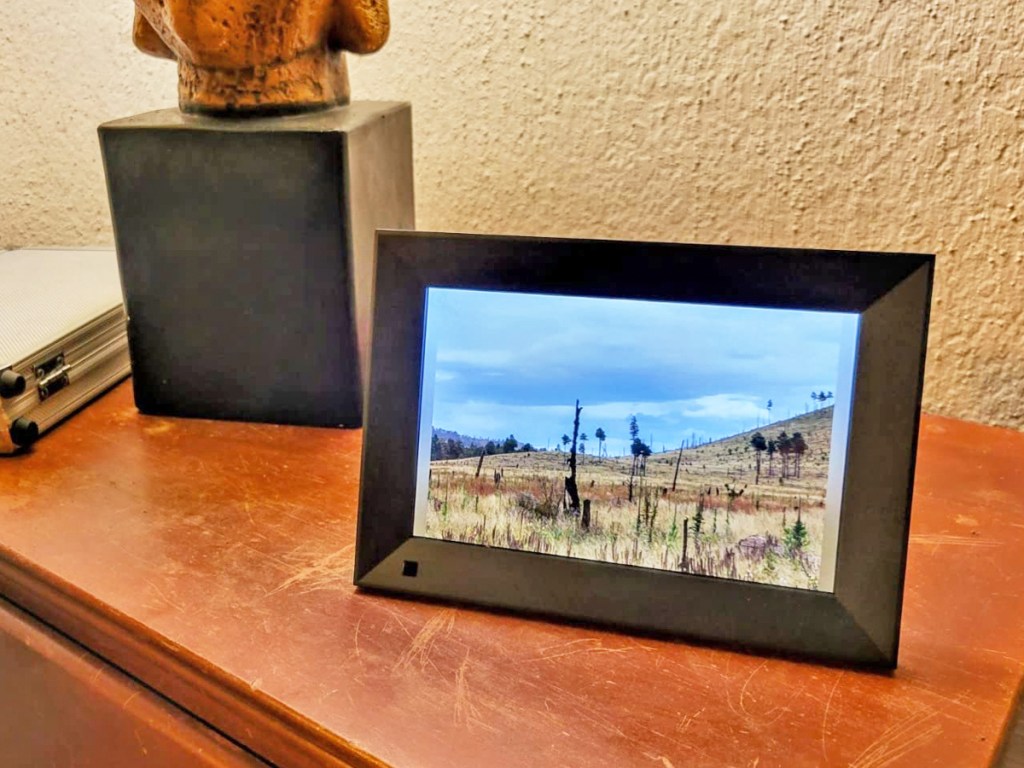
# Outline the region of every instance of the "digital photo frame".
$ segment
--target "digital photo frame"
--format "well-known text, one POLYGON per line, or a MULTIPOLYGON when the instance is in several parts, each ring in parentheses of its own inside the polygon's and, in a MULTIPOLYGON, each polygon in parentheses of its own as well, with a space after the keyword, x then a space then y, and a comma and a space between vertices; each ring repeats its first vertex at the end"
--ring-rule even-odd
POLYGON ((849 664, 894 668, 897 658, 904 570, 934 256, 927 255, 393 232, 379 232, 370 381, 366 416, 355 575, 358 587, 479 605, 849 664))

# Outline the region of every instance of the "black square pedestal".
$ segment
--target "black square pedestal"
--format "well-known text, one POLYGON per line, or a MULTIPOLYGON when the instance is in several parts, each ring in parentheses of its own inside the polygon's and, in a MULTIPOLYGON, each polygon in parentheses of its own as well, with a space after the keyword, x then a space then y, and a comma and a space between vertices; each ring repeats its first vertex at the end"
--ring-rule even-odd
POLYGON ((165 110, 103 124, 99 129, 128 318, 136 405, 143 413, 299 424, 359 426, 370 333, 370 309, 376 228, 414 228, 411 110, 408 104, 364 102, 310 114, 269 118, 221 119, 165 110))

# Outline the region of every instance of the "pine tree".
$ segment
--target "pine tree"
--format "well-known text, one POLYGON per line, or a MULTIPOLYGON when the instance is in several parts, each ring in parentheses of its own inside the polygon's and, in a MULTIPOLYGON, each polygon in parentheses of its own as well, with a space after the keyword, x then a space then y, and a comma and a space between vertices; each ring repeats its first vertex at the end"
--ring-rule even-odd
POLYGON ((759 430, 751 437, 750 444, 755 449, 756 467, 756 471, 755 484, 759 483, 761 468, 761 456, 762 452, 766 451, 768 447, 766 439, 759 430))
POLYGON ((782 477, 785 478, 789 477, 789 458, 792 447, 792 438, 783 430, 775 439, 777 451, 780 453, 782 466, 782 477))
POLYGON ((788 551, 793 555, 801 553, 809 540, 809 534, 805 525, 803 523, 799 509, 797 519, 792 527, 784 530, 784 540, 788 551))
POLYGON ((799 478, 800 474, 802 456, 808 449, 808 445, 800 432, 794 432, 790 442, 791 451, 794 455, 794 469, 793 476, 799 478))
POLYGON ((695 541, 696 541, 700 534, 704 518, 703 514, 704 504, 704 496, 702 492, 698 498, 696 512, 692 522, 692 528, 695 541))

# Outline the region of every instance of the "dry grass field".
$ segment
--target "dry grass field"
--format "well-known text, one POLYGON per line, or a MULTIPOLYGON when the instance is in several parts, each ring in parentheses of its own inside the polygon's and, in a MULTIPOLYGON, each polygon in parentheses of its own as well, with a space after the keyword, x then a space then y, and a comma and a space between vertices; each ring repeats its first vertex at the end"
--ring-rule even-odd
POLYGON ((754 430, 698 447, 653 454, 647 458, 645 471, 630 479, 633 457, 578 457, 577 478, 580 499, 590 510, 589 527, 582 515, 567 511, 565 488, 568 454, 556 450, 484 456, 431 462, 426 533, 430 537, 476 544, 810 589, 818 587, 823 531, 823 514, 831 434, 831 406, 760 428, 766 438, 801 432, 807 444, 797 478, 790 456, 788 476, 783 477, 781 455, 775 454, 769 467, 768 453, 762 450, 760 479, 751 440, 754 430))

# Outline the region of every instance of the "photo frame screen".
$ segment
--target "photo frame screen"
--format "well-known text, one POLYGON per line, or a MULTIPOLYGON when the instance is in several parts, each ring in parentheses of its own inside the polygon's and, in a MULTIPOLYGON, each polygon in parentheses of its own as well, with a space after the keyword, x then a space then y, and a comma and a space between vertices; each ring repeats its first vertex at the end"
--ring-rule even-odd
POLYGON ((427 287, 419 419, 414 536, 825 592, 833 587, 860 317, 859 313, 427 287))

